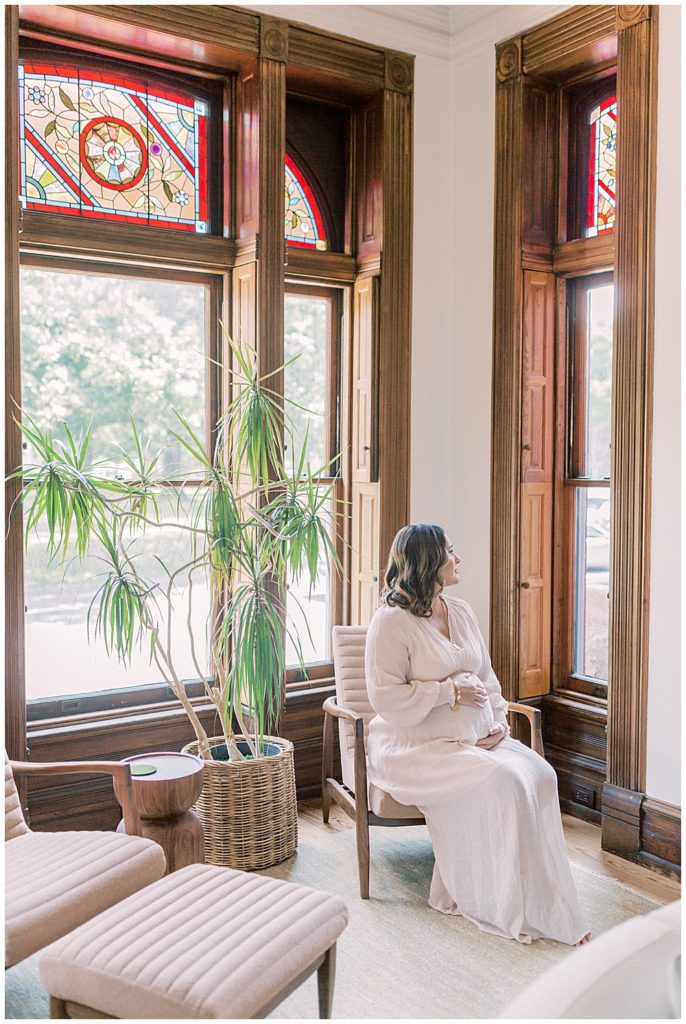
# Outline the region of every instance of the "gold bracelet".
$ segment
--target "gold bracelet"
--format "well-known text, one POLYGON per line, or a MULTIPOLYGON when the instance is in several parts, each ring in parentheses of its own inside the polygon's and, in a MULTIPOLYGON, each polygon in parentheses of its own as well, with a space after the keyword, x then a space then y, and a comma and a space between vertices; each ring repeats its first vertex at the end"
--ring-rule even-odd
POLYGON ((461 697, 461 688, 459 682, 453 682, 454 694, 454 703, 450 705, 450 709, 453 713, 459 710, 461 697))

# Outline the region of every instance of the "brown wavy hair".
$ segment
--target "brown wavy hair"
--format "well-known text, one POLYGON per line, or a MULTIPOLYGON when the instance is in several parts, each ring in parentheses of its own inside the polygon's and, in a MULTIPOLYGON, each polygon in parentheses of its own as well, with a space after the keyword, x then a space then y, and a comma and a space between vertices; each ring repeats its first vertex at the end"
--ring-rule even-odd
POLYGON ((442 587, 439 571, 446 561, 446 536, 442 527, 428 524, 417 524, 404 527, 395 535, 390 552, 380 599, 382 604, 401 607, 420 617, 429 617, 437 583, 442 587))

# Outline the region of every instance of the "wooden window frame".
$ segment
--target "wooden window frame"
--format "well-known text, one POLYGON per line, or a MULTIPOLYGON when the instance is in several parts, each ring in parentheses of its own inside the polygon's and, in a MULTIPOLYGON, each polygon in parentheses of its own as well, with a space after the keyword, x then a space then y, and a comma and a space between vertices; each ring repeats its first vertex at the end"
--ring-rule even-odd
MULTIPOLYGON (((222 402, 222 375, 219 369, 220 355, 220 337, 219 322, 222 317, 222 298, 226 291, 225 275, 204 272, 200 267, 195 270, 127 263, 113 260, 76 259, 58 255, 21 249, 20 266, 31 266, 39 269, 124 278, 147 279, 200 285, 206 289, 207 299, 205 310, 205 400, 206 450, 212 452, 216 437, 216 427, 222 402)), ((56 697, 32 699, 26 703, 28 722, 129 708, 176 700, 170 688, 160 681, 80 693, 70 691, 56 697)), ((204 691, 200 679, 187 682, 188 693, 200 697, 204 691)), ((170 482, 170 486, 193 485, 201 481, 186 479, 170 482)))
POLYGON ((599 287, 614 280, 611 270, 570 278, 562 283, 562 296, 566 291, 567 321, 569 328, 557 345, 558 374, 557 417, 558 428, 556 485, 554 503, 557 509, 553 540, 553 572, 555 599, 553 603, 553 635, 558 641, 553 646, 553 664, 552 683, 553 689, 607 700, 607 682, 573 672, 574 657, 576 550, 576 492, 579 487, 608 487, 608 497, 612 480, 591 478, 583 474, 584 456, 582 431, 575 429, 573 421, 585 420, 585 389, 582 384, 585 377, 586 334, 583 325, 586 294, 594 286, 599 287), (567 372, 559 372, 564 366, 567 372), (570 312, 572 302, 575 308, 570 312))
MULTIPOLYGON (((507 698, 517 700, 520 635, 519 610, 519 550, 523 277, 527 267, 563 277, 614 266, 616 293, 613 376, 610 650, 610 698, 606 711, 594 704, 594 697, 541 695, 546 709, 556 700, 567 724, 574 718, 593 723, 587 754, 603 752, 603 714, 607 716, 607 758, 585 756, 597 792, 602 792, 602 810, 591 809, 590 820, 602 820, 604 848, 638 859, 641 830, 641 804, 644 798, 648 652, 652 374, 654 317, 655 175, 658 7, 596 5, 573 8, 496 48, 496 135, 493 431, 491 581, 491 654, 507 698), (545 215, 534 240, 534 217, 525 183, 532 177, 527 161, 533 149, 525 144, 525 112, 531 92, 549 96, 566 79, 616 65, 619 120, 617 163, 621 170, 614 237, 563 240, 545 215)), ((547 134, 539 128, 538 141, 547 160, 547 134)), ((558 747, 568 741, 560 728, 558 747)))
MULTIPOLYGON (((285 294, 325 297, 330 301, 329 334, 327 342, 327 459, 342 451, 345 444, 342 432, 348 419, 341 414, 344 397, 342 390, 342 350, 349 347, 349 339, 343 337, 343 310, 344 296, 342 288, 315 283, 292 282, 286 279, 285 294)), ((288 668, 286 674, 286 691, 297 689, 303 686, 316 686, 333 678, 334 669, 332 659, 306 663, 306 675, 298 668, 288 668)), ((340 458, 329 476, 316 479, 324 485, 334 484, 333 499, 338 510, 344 509, 350 482, 344 477, 340 458)), ((344 576, 332 569, 332 618, 334 623, 343 622, 344 594, 344 576)), ((334 523, 337 554, 343 566, 345 562, 343 538, 344 530, 339 528, 344 517, 340 511, 334 518, 334 523)))

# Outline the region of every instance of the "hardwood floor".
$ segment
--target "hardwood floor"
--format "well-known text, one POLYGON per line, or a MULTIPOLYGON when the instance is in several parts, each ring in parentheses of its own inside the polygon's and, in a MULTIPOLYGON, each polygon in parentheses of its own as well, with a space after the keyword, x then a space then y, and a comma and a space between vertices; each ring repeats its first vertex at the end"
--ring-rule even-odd
MULTIPOLYGON (((641 895, 666 903, 679 899, 681 894, 679 882, 601 850, 599 827, 563 814, 563 823, 570 860, 578 866, 613 879, 627 886, 641 895)), ((315 830, 342 830, 354 828, 354 824, 340 808, 332 804, 329 825, 324 825, 321 814, 321 804, 318 798, 299 801, 299 828, 303 837, 315 830)))

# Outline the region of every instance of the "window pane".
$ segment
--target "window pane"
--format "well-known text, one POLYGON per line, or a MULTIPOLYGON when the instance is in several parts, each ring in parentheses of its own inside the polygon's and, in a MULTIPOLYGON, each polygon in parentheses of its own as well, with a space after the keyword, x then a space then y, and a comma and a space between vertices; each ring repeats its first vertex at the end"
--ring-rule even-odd
POLYGON ((587 191, 587 219, 586 236, 595 236, 614 227, 616 198, 616 148, 617 106, 616 97, 613 95, 606 98, 591 111, 589 118, 589 173, 587 191))
POLYGON ((586 335, 587 339, 587 401, 586 476, 592 479, 610 478, 611 405, 614 286, 609 285, 588 290, 586 335))
POLYGON ((19 67, 20 125, 20 197, 24 208, 159 226, 204 233, 208 231, 207 162, 208 107, 205 101, 104 70, 100 72, 26 61, 19 67))
MULTIPOLYGON (((191 469, 180 445, 169 434, 175 427, 172 407, 186 417, 201 437, 205 429, 205 319, 206 289, 204 285, 60 272, 24 266, 21 276, 22 405, 25 411, 44 426, 64 419, 77 434, 93 422, 91 461, 107 459, 111 472, 125 472, 125 464, 114 457, 117 443, 130 452, 132 439, 130 417, 134 418, 151 452, 164 445, 158 466, 159 475, 184 479, 191 469)), ((100 643, 89 648, 86 627, 87 609, 100 581, 88 583, 105 566, 94 557, 85 567, 74 560, 65 569, 46 563, 44 534, 31 539, 25 564, 27 693, 28 698, 161 681, 161 674, 143 650, 128 670, 107 656, 100 643)), ((161 583, 165 574, 153 557, 154 550, 169 562, 177 556, 170 529, 159 531, 159 537, 134 542, 147 551, 145 563, 153 581, 161 583)), ((183 626, 178 632, 180 673, 195 677, 183 626)), ((194 579, 194 606, 199 617, 207 607, 207 590, 200 579, 194 579)), ((174 514, 169 507, 164 510, 166 521, 174 514)), ((206 653, 200 648, 197 656, 205 661, 206 653)))
POLYGON ((576 540, 574 673, 606 680, 608 676, 610 521, 610 488, 576 488, 576 540))
POLYGON ((316 199, 302 172, 291 158, 287 154, 285 170, 285 236, 288 243, 296 246, 326 250, 328 247, 323 219, 316 199))
MULTIPOLYGON (((302 650, 303 659, 306 664, 319 661, 331 661, 331 645, 333 585, 335 569, 327 565, 326 561, 322 559, 316 579, 311 591, 309 585, 309 577, 304 575, 298 580, 288 578, 287 607, 290 628, 296 627, 302 650)), ((294 643, 287 636, 286 655, 287 667, 296 668, 300 665, 294 643)))
POLYGON ((202 285, 146 279, 81 274, 24 267, 21 272, 22 405, 26 412, 41 423, 67 421, 73 430, 83 431, 93 419, 92 459, 112 458, 117 444, 129 449, 132 436, 130 420, 132 416, 153 451, 164 446, 159 467, 160 474, 183 479, 189 468, 180 445, 170 436, 176 422, 172 408, 185 416, 201 437, 205 430, 205 322, 206 288, 202 285))
MULTIPOLYGON (((37 535, 32 536, 25 560, 25 603, 26 699, 86 693, 117 687, 160 682, 164 676, 151 657, 148 636, 135 651, 127 669, 113 656, 108 656, 101 638, 89 643, 87 622, 89 606, 103 581, 106 564, 98 549, 82 564, 74 557, 65 568, 55 562, 49 563, 46 554, 47 528, 43 525, 37 535)), ((166 646, 168 619, 166 597, 168 577, 159 560, 171 568, 183 565, 193 557, 189 533, 175 529, 171 524, 177 519, 176 491, 160 506, 161 518, 167 524, 132 539, 129 549, 136 558, 137 571, 154 589, 157 599, 156 620, 159 624, 162 641, 166 646)), ((189 593, 186 576, 181 575, 172 593, 172 646, 173 664, 180 678, 197 678, 186 625, 189 593)), ((207 672, 208 652, 206 632, 209 609, 209 582, 204 571, 195 571, 192 582, 191 607, 196 657, 203 672, 207 672)), ((182 496, 181 520, 190 499, 189 493, 182 496)), ((91 615, 91 631, 97 614, 97 597, 91 615)))
POLYGON ((319 469, 333 455, 328 450, 328 418, 331 412, 328 408, 329 350, 331 303, 329 297, 287 293, 285 299, 285 332, 284 361, 295 360, 285 369, 284 394, 295 405, 287 402, 286 408, 294 426, 294 457, 298 458, 307 433, 310 462, 313 470, 319 469))

